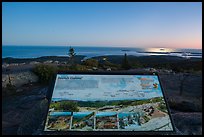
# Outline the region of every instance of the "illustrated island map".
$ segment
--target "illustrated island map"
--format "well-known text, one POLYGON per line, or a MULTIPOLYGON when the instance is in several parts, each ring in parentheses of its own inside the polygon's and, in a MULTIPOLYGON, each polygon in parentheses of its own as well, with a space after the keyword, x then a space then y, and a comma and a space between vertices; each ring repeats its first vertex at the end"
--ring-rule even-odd
POLYGON ((158 78, 156 75, 85 75, 57 74, 54 88, 45 125, 44 131, 173 131, 173 127, 171 121, 158 78))

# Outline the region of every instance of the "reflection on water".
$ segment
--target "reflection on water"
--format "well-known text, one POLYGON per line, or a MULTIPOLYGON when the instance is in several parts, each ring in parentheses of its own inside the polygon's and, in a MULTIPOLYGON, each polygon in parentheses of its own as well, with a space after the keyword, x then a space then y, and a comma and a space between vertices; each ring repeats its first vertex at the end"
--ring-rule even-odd
POLYGON ((175 52, 176 50, 175 49, 167 48, 147 48, 146 51, 149 52, 162 52, 160 53, 165 52, 175 52))

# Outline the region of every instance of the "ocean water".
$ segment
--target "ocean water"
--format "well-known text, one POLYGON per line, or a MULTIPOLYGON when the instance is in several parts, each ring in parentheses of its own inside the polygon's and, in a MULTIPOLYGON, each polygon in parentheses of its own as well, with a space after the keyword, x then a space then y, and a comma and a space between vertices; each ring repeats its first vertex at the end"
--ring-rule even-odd
POLYGON ((112 116, 118 114, 115 112, 98 112, 96 115, 96 117, 101 117, 108 116, 112 116))
MULTIPOLYGON (((142 48, 122 47, 100 47, 80 46, 71 46, 74 48, 76 55, 83 55, 87 57, 85 58, 95 57, 93 56, 113 55, 124 55, 125 53, 128 55, 140 56, 157 55, 166 55, 184 57, 195 57, 202 58, 202 49, 181 49, 161 48, 142 48)), ((10 57, 17 58, 35 58, 43 56, 68 56, 69 46, 17 46, 3 45, 2 48, 2 58, 10 57)))
POLYGON ((51 111, 50 116, 71 116, 71 112, 52 112, 51 111))
POLYGON ((76 118, 82 118, 91 114, 92 113, 94 112, 73 112, 73 116, 76 118))

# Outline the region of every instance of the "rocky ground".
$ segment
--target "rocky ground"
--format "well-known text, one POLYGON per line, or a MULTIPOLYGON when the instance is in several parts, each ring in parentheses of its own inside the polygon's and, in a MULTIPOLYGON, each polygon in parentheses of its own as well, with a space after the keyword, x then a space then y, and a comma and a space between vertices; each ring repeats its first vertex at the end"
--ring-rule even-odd
MULTIPOLYGON (((44 86, 36 83, 37 79, 34 75, 28 72, 21 74, 17 74, 22 76, 25 83, 21 83, 18 89, 19 93, 15 95, 11 96, 4 96, 2 99, 2 133, 5 134, 42 134, 43 126, 47 111, 48 105, 48 99, 46 97, 48 90, 48 86, 44 86), (26 77, 28 75, 32 75, 32 76, 27 77, 31 79, 24 79, 23 77, 26 77), (35 83, 30 83, 32 81, 35 83)), ((180 79, 179 81, 180 74, 176 74, 162 73, 160 76, 161 82, 165 92, 170 109, 173 120, 176 128, 176 132, 172 134, 187 135, 202 135, 202 74, 193 74, 188 76, 183 85, 183 92, 181 96, 179 93, 179 89, 180 79)), ((22 81, 14 76, 15 81, 22 81)))
POLYGON ((180 93, 179 87, 180 85, 180 81, 179 79, 181 74, 177 74, 173 75, 169 74, 161 74, 160 77, 161 82, 166 95, 167 100, 169 105, 172 117, 176 128, 179 132, 177 133, 184 135, 201 135, 202 133, 202 74, 191 74, 185 78, 183 85, 183 91, 182 95, 178 94, 180 93))
POLYGON ((2 130, 3 134, 31 134, 36 130, 43 120, 43 118, 45 115, 47 110, 48 102, 46 96, 48 88, 35 84, 37 85, 30 86, 29 92, 25 92, 20 95, 12 96, 3 98, 2 103, 2 130))

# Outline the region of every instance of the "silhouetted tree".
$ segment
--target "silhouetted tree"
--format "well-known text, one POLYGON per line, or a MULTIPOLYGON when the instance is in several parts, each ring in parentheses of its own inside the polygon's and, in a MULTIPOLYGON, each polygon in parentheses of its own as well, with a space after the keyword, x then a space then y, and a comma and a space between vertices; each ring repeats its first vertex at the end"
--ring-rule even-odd
POLYGON ((69 111, 73 111, 77 112, 80 110, 77 108, 78 106, 76 102, 68 102, 64 101, 60 103, 59 108, 62 110, 69 111))
POLYGON ((68 53, 69 57, 69 59, 71 66, 74 62, 74 58, 76 54, 73 48, 71 46, 68 53))
POLYGON ((122 64, 122 66, 121 67, 126 70, 130 69, 131 67, 129 64, 127 57, 127 54, 125 52, 124 58, 122 64))

